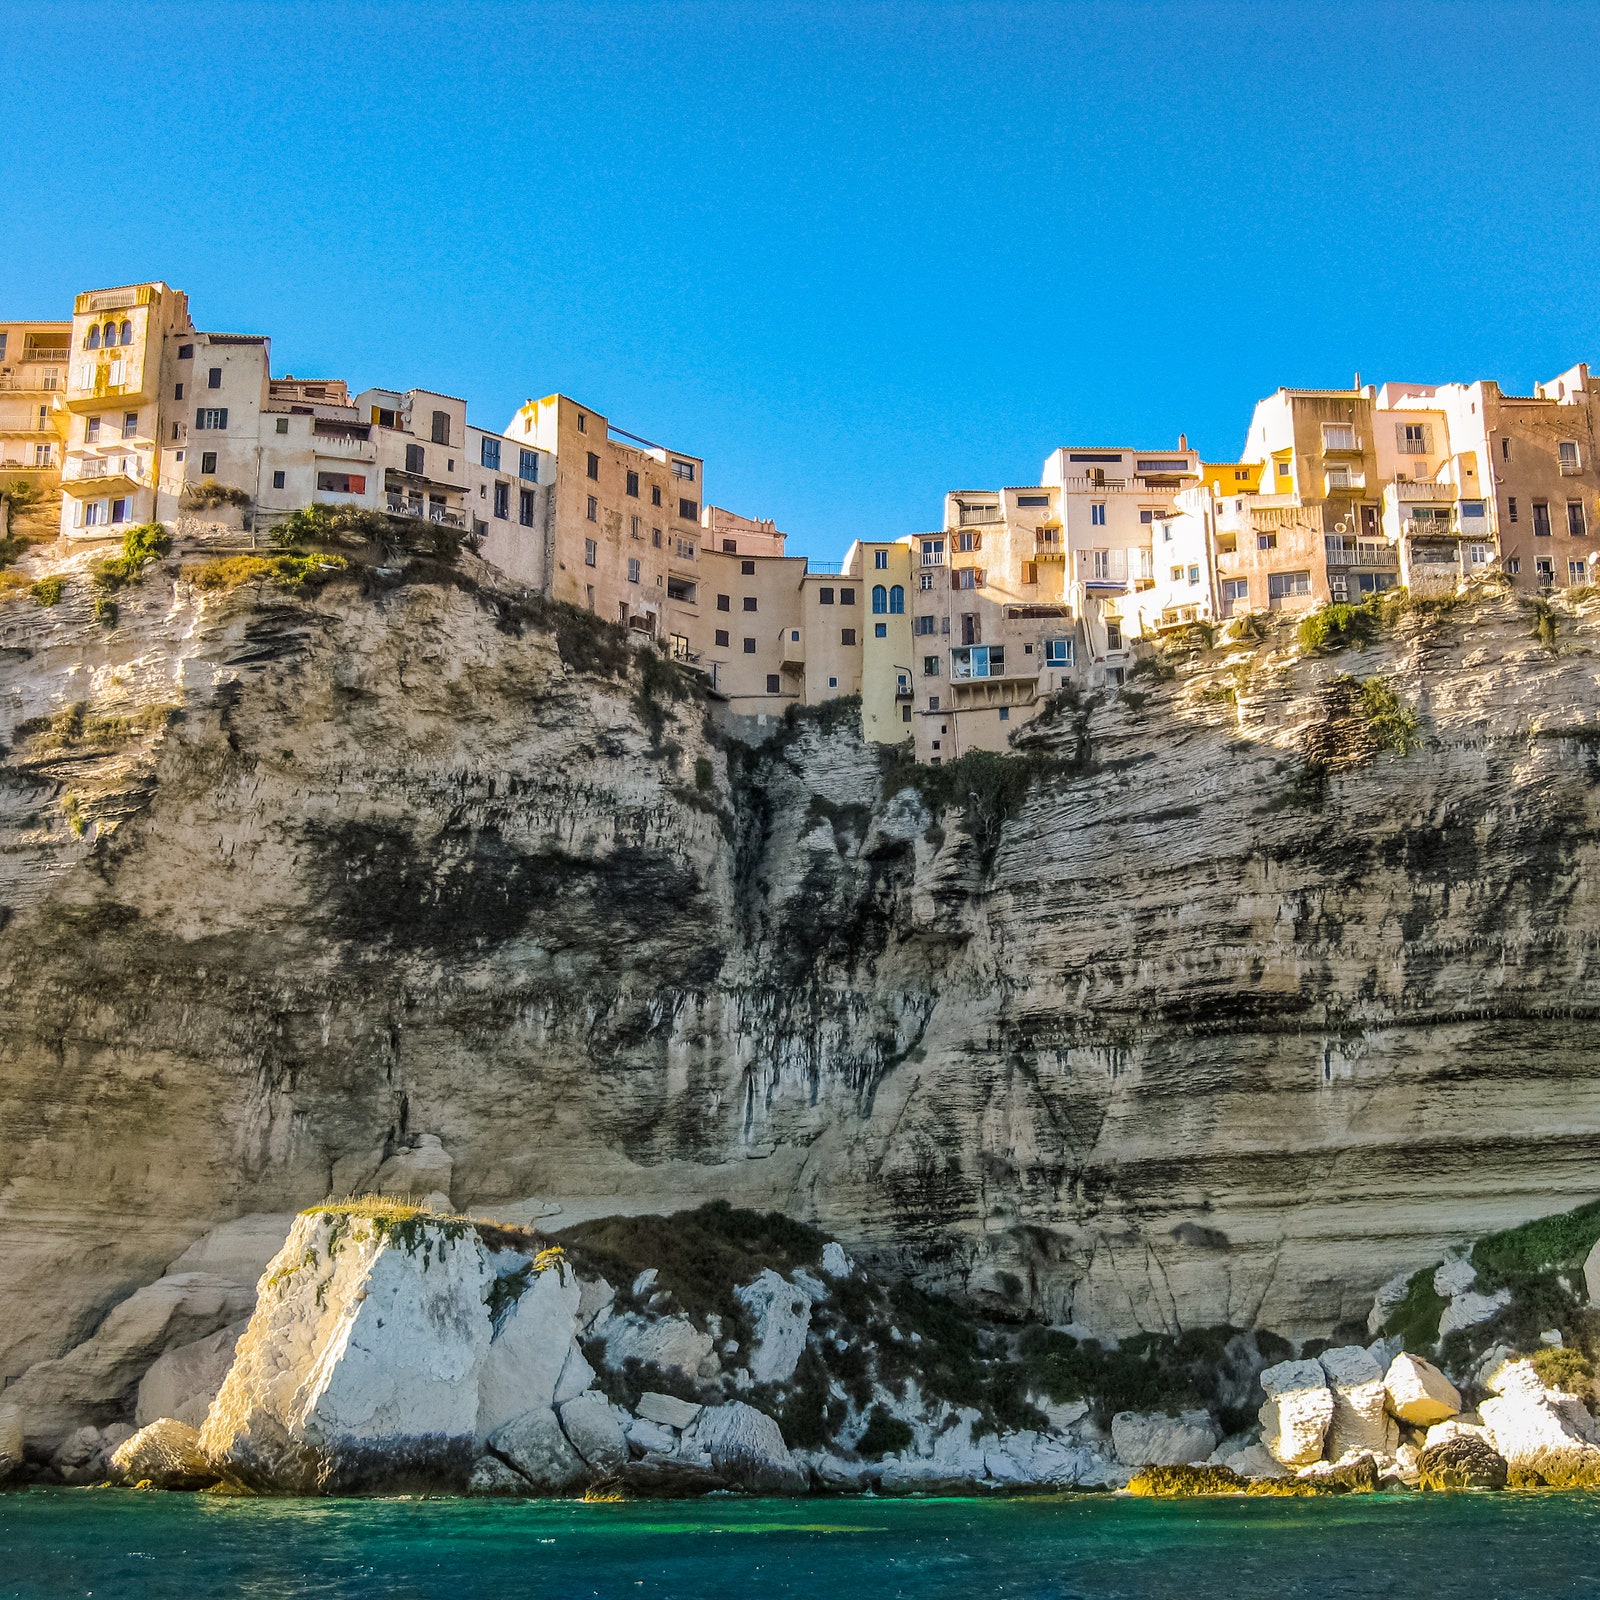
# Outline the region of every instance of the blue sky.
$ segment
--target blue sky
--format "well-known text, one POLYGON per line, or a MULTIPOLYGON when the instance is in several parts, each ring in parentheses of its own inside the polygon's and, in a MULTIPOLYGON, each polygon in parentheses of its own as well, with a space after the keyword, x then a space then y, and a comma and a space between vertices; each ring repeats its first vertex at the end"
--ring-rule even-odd
POLYGON ((1172 445, 1180 431, 1214 459, 1239 449, 1254 398, 1280 385, 1495 377, 1515 391, 1600 352, 1596 265, 1600 5, 1494 3, 1062 5, 267 5, 0 5, 8 220, 0 263, 0 304, 10 316, 62 315, 75 288, 160 276, 187 291, 201 326, 272 334, 275 369, 464 394, 477 420, 500 426, 523 398, 564 389, 632 431, 705 455, 708 498, 785 527, 795 552, 830 558, 854 535, 890 536, 935 524, 945 489, 1030 482, 1058 443, 1172 445))

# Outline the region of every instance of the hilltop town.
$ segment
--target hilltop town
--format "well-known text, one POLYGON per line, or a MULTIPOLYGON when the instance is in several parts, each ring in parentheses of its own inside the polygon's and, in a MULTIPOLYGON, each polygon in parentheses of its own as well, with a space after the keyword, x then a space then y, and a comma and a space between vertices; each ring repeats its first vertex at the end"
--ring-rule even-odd
POLYGON ((1518 397, 1487 379, 1433 386, 1394 382, 1335 390, 1281 389, 1257 403, 1239 461, 1205 462, 1180 433, 1174 447, 1058 447, 1034 484, 948 491, 939 528, 851 542, 836 570, 786 555, 782 531, 708 502, 702 457, 628 433, 599 412, 559 393, 524 403, 501 430, 470 422, 465 400, 423 388, 350 390, 344 379, 273 376, 268 337, 197 329, 184 292, 153 282, 79 293, 69 321, 0 323, 0 493, 59 523, 59 537, 74 543, 120 541, 132 526, 220 514, 260 537, 306 505, 350 506, 443 525, 529 591, 588 610, 701 675, 728 715, 765 720, 795 706, 860 695, 862 736, 939 765, 974 749, 999 750, 1063 686, 1121 684, 1142 641, 1259 612, 1301 613, 1403 586, 1415 597, 1453 592, 1461 581, 1497 570, 1520 592, 1586 588, 1593 578, 1590 538, 1599 514, 1594 395, 1584 363, 1518 397))

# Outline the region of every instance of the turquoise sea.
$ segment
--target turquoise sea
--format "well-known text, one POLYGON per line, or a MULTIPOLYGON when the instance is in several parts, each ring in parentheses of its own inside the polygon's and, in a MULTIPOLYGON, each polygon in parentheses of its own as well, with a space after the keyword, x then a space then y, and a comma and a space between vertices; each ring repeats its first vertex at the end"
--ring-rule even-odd
POLYGON ((1600 1595, 1600 1494, 1445 1495, 1306 1500, 1153 1502, 1103 1496, 1007 1500, 711 1500, 687 1503, 240 1500, 102 1490, 34 1490, 0 1495, 0 1595, 37 1600, 143 1600, 147 1597, 404 1597, 408 1600, 474 1600, 503 1596, 701 1600, 863 1600, 1024 1597, 1028 1600, 1266 1600, 1377 1600, 1471 1596, 1475 1600, 1559 1600, 1600 1595))

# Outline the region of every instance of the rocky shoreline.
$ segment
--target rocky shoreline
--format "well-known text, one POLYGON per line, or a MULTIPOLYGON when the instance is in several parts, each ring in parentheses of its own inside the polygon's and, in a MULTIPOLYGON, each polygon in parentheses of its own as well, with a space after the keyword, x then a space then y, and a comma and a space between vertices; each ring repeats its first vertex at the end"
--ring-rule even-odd
MULTIPOLYGON (((1107 1342, 1067 1329, 983 1321, 969 1308, 868 1272, 832 1240, 790 1219, 713 1205, 674 1215, 600 1219, 557 1235, 452 1213, 440 1195, 421 1203, 379 1198, 324 1204, 297 1215, 255 1286, 250 1314, 144 1361, 132 1417, 51 1435, 64 1401, 35 1384, 14 1385, 0 1401, 0 1474, 15 1484, 65 1482, 226 1493, 691 1496, 709 1493, 1016 1493, 1123 1490, 1158 1497, 1600 1486, 1600 1400, 1583 1341, 1592 1314, 1569 1293, 1566 1322, 1521 1352, 1499 1337, 1574 1277, 1548 1271, 1494 1291, 1472 1263, 1512 1248, 1492 1240, 1378 1292, 1368 1344, 1305 1341, 1299 1352, 1269 1332, 1219 1329, 1107 1342), (1453 1375, 1404 1344, 1428 1305, 1453 1375)), ((214 1318, 242 1309, 220 1274, 171 1272, 123 1317, 122 1335, 163 1306, 174 1330, 210 1306, 214 1318)), ((53 1380, 115 1371, 116 1314, 96 1337, 106 1347, 53 1380)), ((222 1237, 198 1252, 217 1267, 242 1243, 222 1237)), ((275 1231, 267 1219, 246 1220, 257 1245, 275 1231)))

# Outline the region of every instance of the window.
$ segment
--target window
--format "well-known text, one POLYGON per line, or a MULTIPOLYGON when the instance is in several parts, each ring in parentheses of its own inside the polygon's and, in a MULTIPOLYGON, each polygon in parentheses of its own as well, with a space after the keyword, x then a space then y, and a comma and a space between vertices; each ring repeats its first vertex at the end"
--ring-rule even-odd
POLYGON ((1198 585, 1200 581, 1200 568, 1198 564, 1189 565, 1188 572, 1188 580, 1191 585, 1198 585))
POLYGON ((628 558, 628 581, 637 585, 641 580, 641 564, 639 558, 628 558))
POLYGON ((696 547, 692 541, 681 539, 676 539, 675 544, 676 555, 680 558, 687 560, 694 560, 696 556, 696 547))
POLYGON ((1462 500, 1459 504, 1459 512, 1462 520, 1483 520, 1485 516, 1485 503, 1481 500, 1462 500))
POLYGON ((1106 632, 1107 636, 1106 645, 1108 652, 1120 651, 1124 648, 1122 632, 1119 621, 1108 621, 1106 625, 1106 632))
POLYGON ((895 585, 890 587, 889 600, 889 614, 894 615, 904 614, 905 608, 905 592, 903 586, 895 585))
POLYGON ((754 576, 756 568, 754 560, 743 560, 741 563, 741 574, 747 576, 754 576))
MULTIPOLYGON (((129 499, 125 498, 117 498, 112 501, 111 508, 111 522, 115 524, 128 520, 129 499)), ((1582 564, 1578 563, 1580 569, 1582 564)))
POLYGON ((767 694, 776 694, 780 692, 780 679, 778 674, 768 674, 766 680, 767 694))
POLYGON ((934 575, 930 572, 924 572, 919 574, 919 590, 924 591, 931 591, 934 587, 934 575))
POLYGON ((663 503, 662 490, 660 486, 652 485, 651 504, 656 507, 661 507, 663 503))
POLYGON ((714 636, 716 646, 720 648, 727 648, 730 644, 730 636, 728 630, 716 630, 714 636))
POLYGON ((1548 503, 1544 501, 1533 501, 1532 508, 1533 532, 1536 537, 1549 537, 1551 533, 1551 526, 1548 503))
POLYGON ((228 426, 228 408, 202 408, 196 411, 195 428, 202 430, 226 430, 228 426))
POLYGON ((98 416, 92 416, 86 419, 85 438, 86 443, 97 443, 100 438, 102 418, 98 416))
POLYGON ((177 359, 181 361, 191 360, 193 357, 194 348, 192 344, 179 345, 177 353, 177 359))
POLYGON ((1063 637, 1044 640, 1044 665, 1048 668, 1063 668, 1073 664, 1075 653, 1075 640, 1063 637))
POLYGON ((593 539, 585 539, 585 565, 591 568, 597 566, 597 542, 593 539))
POLYGON ((716 598, 716 609, 720 611, 726 612, 731 610, 731 597, 726 594, 718 594, 716 598))
POLYGON ((1508 497, 1508 521, 1514 524, 1518 522, 1518 505, 1516 497, 1508 497))
POLYGON ((1279 461, 1277 464, 1277 475, 1280 477, 1288 477, 1290 474, 1290 463, 1286 461, 1279 461))
MULTIPOLYGON (((536 452, 521 448, 518 475, 522 480, 538 483, 538 458, 536 452)), ((498 466, 498 455, 497 457, 495 465, 498 466)))
POLYGON ((108 520, 108 502, 102 500, 82 504, 80 513, 81 519, 81 525, 90 526, 102 524, 108 520))
POLYGON ((423 446, 409 443, 405 448, 405 470, 409 473, 421 475, 425 472, 425 454, 423 446))
POLYGON ((637 514, 630 517, 630 537, 636 541, 642 539, 641 528, 641 519, 637 514))
POLYGON ((818 603, 821 605, 832 605, 834 602, 834 591, 832 587, 820 587, 818 591, 818 603))
POLYGON ((887 637, 887 623, 876 623, 874 626, 874 634, 875 638, 882 639, 887 637))
POLYGON ((792 642, 797 643, 800 641, 800 633, 798 629, 794 629, 790 631, 790 638, 792 642))
POLYGON ((222 369, 218 367, 209 368, 208 374, 207 387, 214 390, 220 388, 222 383, 222 369))
POLYGON ((880 549, 874 552, 874 565, 877 570, 885 570, 888 565, 888 551, 880 549))
POLYGON ((1269 599, 1277 599, 1307 595, 1311 592, 1309 571, 1269 574, 1269 599))
POLYGON ((98 350, 100 346, 100 330, 98 324, 90 326, 85 336, 84 345, 84 350, 98 350))
POLYGON ((625 491, 628 496, 636 498, 639 496, 640 479, 637 471, 629 470, 626 472, 625 491))
POLYGON ((838 686, 838 681, 837 677, 830 676, 828 680, 828 687, 835 690, 838 686))
POLYGON ((1515 576, 1520 574, 1520 558, 1516 557, 1509 557, 1504 564, 1507 574, 1515 576))
POLYGON ((1092 526, 1104 526, 1106 522, 1106 504, 1101 502, 1093 502, 1090 507, 1090 518, 1092 526))
POLYGON ((913 620, 913 635, 918 636, 925 636, 932 635, 936 630, 936 619, 930 615, 918 615, 913 620))
POLYGON ((692 483, 695 479, 695 467, 693 463, 688 461, 674 458, 672 464, 673 478, 692 483))
POLYGON ((984 575, 982 569, 972 568, 956 569, 952 574, 952 587, 957 590, 971 590, 984 585, 984 575))
POLYGON ((663 542, 663 530, 659 528, 652 528, 652 543, 655 548, 662 548, 663 542))
POLYGON ((737 539, 725 538, 721 540, 721 548, 724 553, 737 554, 737 539))
POLYGON ((1247 579, 1223 579, 1221 586, 1222 613, 1225 617, 1233 615, 1232 608, 1235 603, 1247 603, 1249 596, 1249 584, 1247 579))
POLYGON ((217 469, 217 452, 203 452, 201 459, 201 469, 202 475, 214 475, 217 469))
POLYGON ((138 412, 124 414, 122 433, 122 439, 132 439, 137 436, 138 422, 138 412))
POLYGON ((130 321, 122 321, 120 328, 120 343, 124 346, 132 345, 133 340, 133 329, 130 321))
POLYGON ((1000 721, 1004 722, 1009 720, 1010 714, 1010 707, 1001 706, 998 711, 998 717, 1000 721))
POLYGON ((943 539, 927 539, 922 541, 921 550, 922 565, 925 567, 942 565, 944 561, 945 544, 943 539))
POLYGON ((1323 424, 1323 447, 1325 451, 1354 451, 1356 447, 1355 431, 1351 424, 1323 424))
POLYGON ((939 658, 935 655, 923 656, 923 676, 934 677, 939 676, 939 658))
POLYGON ((1330 490, 1335 489, 1349 489, 1352 485, 1351 474, 1348 465, 1330 465, 1327 469, 1327 486, 1330 490))
POLYGON ((742 608, 744 612, 749 613, 756 612, 758 608, 757 601, 757 597, 751 596, 747 596, 742 598, 742 608))
POLYGON ((1048 507, 1050 498, 1046 495, 1017 495, 1016 504, 1020 508, 1048 507))
POLYGON ((680 498, 678 505, 678 514, 681 519, 692 522, 698 520, 699 510, 698 502, 693 500, 680 498))
POLYGON ((744 653, 751 654, 756 653, 757 643, 755 638, 746 636, 743 640, 743 647, 744 653))
POLYGON ((597 454, 590 452, 587 456, 587 477, 592 480, 598 480, 600 462, 597 454))
POLYGON ((480 464, 487 469, 498 471, 501 464, 501 440, 484 437, 481 439, 480 454, 480 464))
POLYGON ((1004 676, 1004 646, 971 645, 953 648, 950 653, 952 679, 958 681, 1004 676))
POLYGON ((1580 469, 1579 447, 1575 441, 1561 441, 1558 445, 1558 453, 1560 469, 1563 474, 1576 474, 1580 469))
POLYGON ((1536 562, 1536 574, 1540 581, 1549 583, 1553 578, 1553 560, 1546 558, 1538 558, 1536 562))
POLYGON ((533 527, 535 506, 535 496, 534 491, 522 488, 519 492, 519 522, 523 527, 533 527))
POLYGON ((181 402, 184 398, 184 386, 182 382, 177 382, 174 387, 174 399, 181 402))
POLYGON ((880 584, 874 586, 871 592, 871 609, 873 614, 886 614, 888 609, 888 597, 886 587, 880 584))
POLYGON ((1580 500, 1567 501, 1567 517, 1569 533, 1572 537, 1581 538, 1586 536, 1586 521, 1584 505, 1580 500))
POLYGON ((1258 550, 1268 550, 1277 548, 1277 534, 1273 532, 1258 532, 1258 550))
POLYGON ((592 522, 598 522, 598 499, 592 495, 587 497, 586 508, 586 519, 592 522))
POLYGON ((857 644, 856 635, 856 630, 852 628, 841 629, 841 645, 845 647, 853 647, 857 644))
POLYGON ((577 412, 576 421, 577 428, 580 433, 586 433, 587 429, 587 417, 585 413, 577 412))
POLYGON ((504 481, 496 481, 493 487, 493 508, 492 513, 495 518, 501 520, 509 520, 510 488, 509 483, 504 481))
POLYGON ((1173 582, 1181 582, 1184 574, 1184 569, 1181 565, 1171 567, 1171 578, 1173 582))
POLYGON ((289 431, 289 423, 288 418, 279 418, 276 422, 276 433, 279 435, 287 435, 289 431))
MULTIPOLYGON (((980 550, 982 537, 980 532, 965 531, 956 533, 954 543, 956 552, 966 553, 980 550)), ((880 564, 886 565, 886 561, 880 564)))
POLYGON ((844 605, 854 605, 856 601, 856 590, 852 587, 841 587, 839 591, 839 604, 844 605))
POLYGON ((272 481, 272 487, 279 490, 286 488, 286 475, 284 471, 274 471, 272 481))
POLYGON ((342 493, 364 494, 366 490, 365 476, 325 471, 319 471, 317 475, 317 487, 319 491, 342 493))
POLYGON ((1430 431, 1427 423, 1397 423, 1397 447, 1400 453, 1412 455, 1426 455, 1430 453, 1430 431))
POLYGON ((1585 583, 1585 562, 1582 558, 1568 561, 1569 577, 1569 582, 1576 585, 1581 585, 1585 583))

